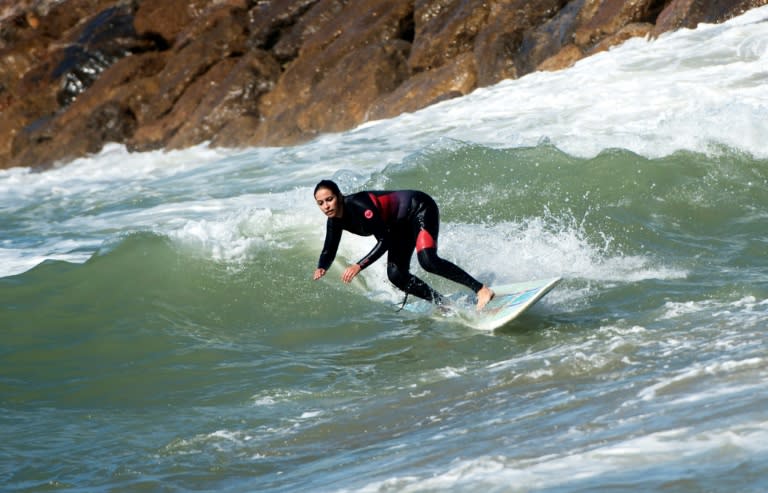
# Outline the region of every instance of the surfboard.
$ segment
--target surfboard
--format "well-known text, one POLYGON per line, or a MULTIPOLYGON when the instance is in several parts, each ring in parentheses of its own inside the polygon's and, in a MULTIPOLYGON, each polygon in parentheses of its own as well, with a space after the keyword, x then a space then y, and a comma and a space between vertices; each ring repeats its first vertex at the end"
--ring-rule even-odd
POLYGON ((440 316, 454 319, 468 326, 478 330, 491 331, 503 326, 516 318, 532 306, 548 293, 561 281, 560 277, 556 278, 492 286, 495 296, 479 313, 472 304, 450 302, 435 310, 426 303, 410 306, 406 305, 410 311, 421 312, 428 310, 434 311, 440 316))

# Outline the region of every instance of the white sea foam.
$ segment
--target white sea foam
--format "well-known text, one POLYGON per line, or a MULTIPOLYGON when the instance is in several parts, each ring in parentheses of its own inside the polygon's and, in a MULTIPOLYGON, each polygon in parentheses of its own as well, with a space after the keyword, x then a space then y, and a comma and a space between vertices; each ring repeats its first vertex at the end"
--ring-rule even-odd
MULTIPOLYGON (((547 488, 559 488, 567 491, 570 485, 580 491, 589 490, 590 480, 600 485, 599 478, 621 470, 625 489, 646 489, 656 469, 662 472, 674 463, 694 474, 706 471, 710 464, 721 465, 725 457, 730 457, 736 465, 754 454, 768 452, 768 426, 763 423, 732 428, 694 431, 689 429, 673 429, 652 433, 623 441, 601 444, 564 454, 555 454, 532 458, 518 458, 499 455, 456 461, 442 471, 429 476, 404 475, 373 482, 355 490, 359 492, 407 492, 463 490, 480 491, 528 491, 547 488), (630 471, 635 471, 636 480, 632 482, 630 471)), ((339 492, 352 491, 346 489, 334 490, 339 492)))
POLYGON ((766 359, 756 357, 738 361, 720 361, 704 364, 698 363, 671 376, 666 376, 659 381, 639 391, 638 397, 643 400, 652 400, 663 394, 670 393, 679 393, 681 388, 692 387, 696 388, 706 380, 706 386, 705 393, 696 397, 694 392, 690 391, 685 394, 685 400, 691 400, 712 399, 719 395, 735 393, 742 390, 731 385, 728 376, 733 373, 754 371, 762 374, 766 373, 766 359))
POLYGON ((85 262, 92 254, 88 252, 76 252, 58 251, 60 247, 53 247, 49 250, 45 248, 0 248, 0 277, 10 276, 30 269, 47 260, 53 260, 77 263, 85 262))

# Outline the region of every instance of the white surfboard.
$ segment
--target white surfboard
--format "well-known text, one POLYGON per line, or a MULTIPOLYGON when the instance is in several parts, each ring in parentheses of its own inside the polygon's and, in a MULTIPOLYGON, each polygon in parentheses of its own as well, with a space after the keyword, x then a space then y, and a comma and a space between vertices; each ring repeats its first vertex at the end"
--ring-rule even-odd
MULTIPOLYGON (((473 305, 450 304, 445 309, 437 311, 449 317, 454 317, 466 325, 479 330, 491 331, 500 327, 513 320, 533 305, 550 291, 561 281, 560 277, 556 278, 501 285, 492 287, 495 297, 481 311, 477 311, 473 305)), ((408 310, 416 312, 424 312, 432 309, 425 303, 419 304, 405 305, 408 310)))

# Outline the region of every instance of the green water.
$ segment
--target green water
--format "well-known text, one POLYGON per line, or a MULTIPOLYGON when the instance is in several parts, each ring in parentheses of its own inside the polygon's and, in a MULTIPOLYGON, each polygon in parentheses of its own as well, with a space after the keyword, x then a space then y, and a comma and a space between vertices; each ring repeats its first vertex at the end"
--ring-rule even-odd
MULTIPOLYGON (((478 333, 449 320, 395 311, 400 298, 377 266, 352 287, 340 283, 341 265, 368 251, 365 239, 344 237, 340 262, 323 282, 310 281, 322 237, 322 220, 310 201, 296 210, 275 211, 264 221, 255 209, 241 208, 231 223, 239 236, 256 238, 236 256, 176 233, 120 226, 85 263, 52 260, 0 280, 2 347, 0 351, 0 402, 4 440, 0 475, 13 491, 74 490, 149 491, 166 490, 295 491, 356 489, 379 484, 375 491, 508 490, 506 481, 526 480, 527 489, 548 490, 547 469, 561 475, 583 462, 596 470, 610 469, 620 490, 644 485, 676 491, 698 491, 707 484, 757 492, 765 473, 765 448, 747 445, 763 438, 762 412, 768 402, 764 333, 768 310, 768 261, 765 256, 768 219, 768 162, 727 150, 711 155, 682 152, 654 160, 621 150, 608 150, 588 159, 570 156, 549 145, 505 150, 456 143, 420 151, 358 183, 361 188, 419 188, 431 191, 442 208, 441 251, 496 283, 562 274, 565 281, 524 317, 492 334, 478 333), (480 480, 479 470, 498 471, 496 479, 480 480)), ((30 204, 30 215, 3 216, 1 229, 12 230, 36 215, 35 207, 48 207, 47 221, 67 221, 68 210, 30 204)), ((108 212, 126 214, 148 208, 128 195, 115 198, 108 212)), ((571 491, 589 490, 606 480, 576 479, 571 491)), ((451 289, 449 282, 424 276, 441 289, 451 289)))

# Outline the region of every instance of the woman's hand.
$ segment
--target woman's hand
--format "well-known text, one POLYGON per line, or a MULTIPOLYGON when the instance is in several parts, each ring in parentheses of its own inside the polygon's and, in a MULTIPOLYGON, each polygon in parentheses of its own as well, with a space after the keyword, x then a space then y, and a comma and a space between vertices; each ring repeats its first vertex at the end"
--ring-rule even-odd
POLYGON ((362 269, 359 264, 354 264, 346 268, 342 276, 343 282, 348 283, 352 281, 359 273, 362 269))
POLYGON ((326 270, 321 268, 317 268, 314 274, 313 279, 316 280, 320 279, 322 277, 326 274, 326 270))

